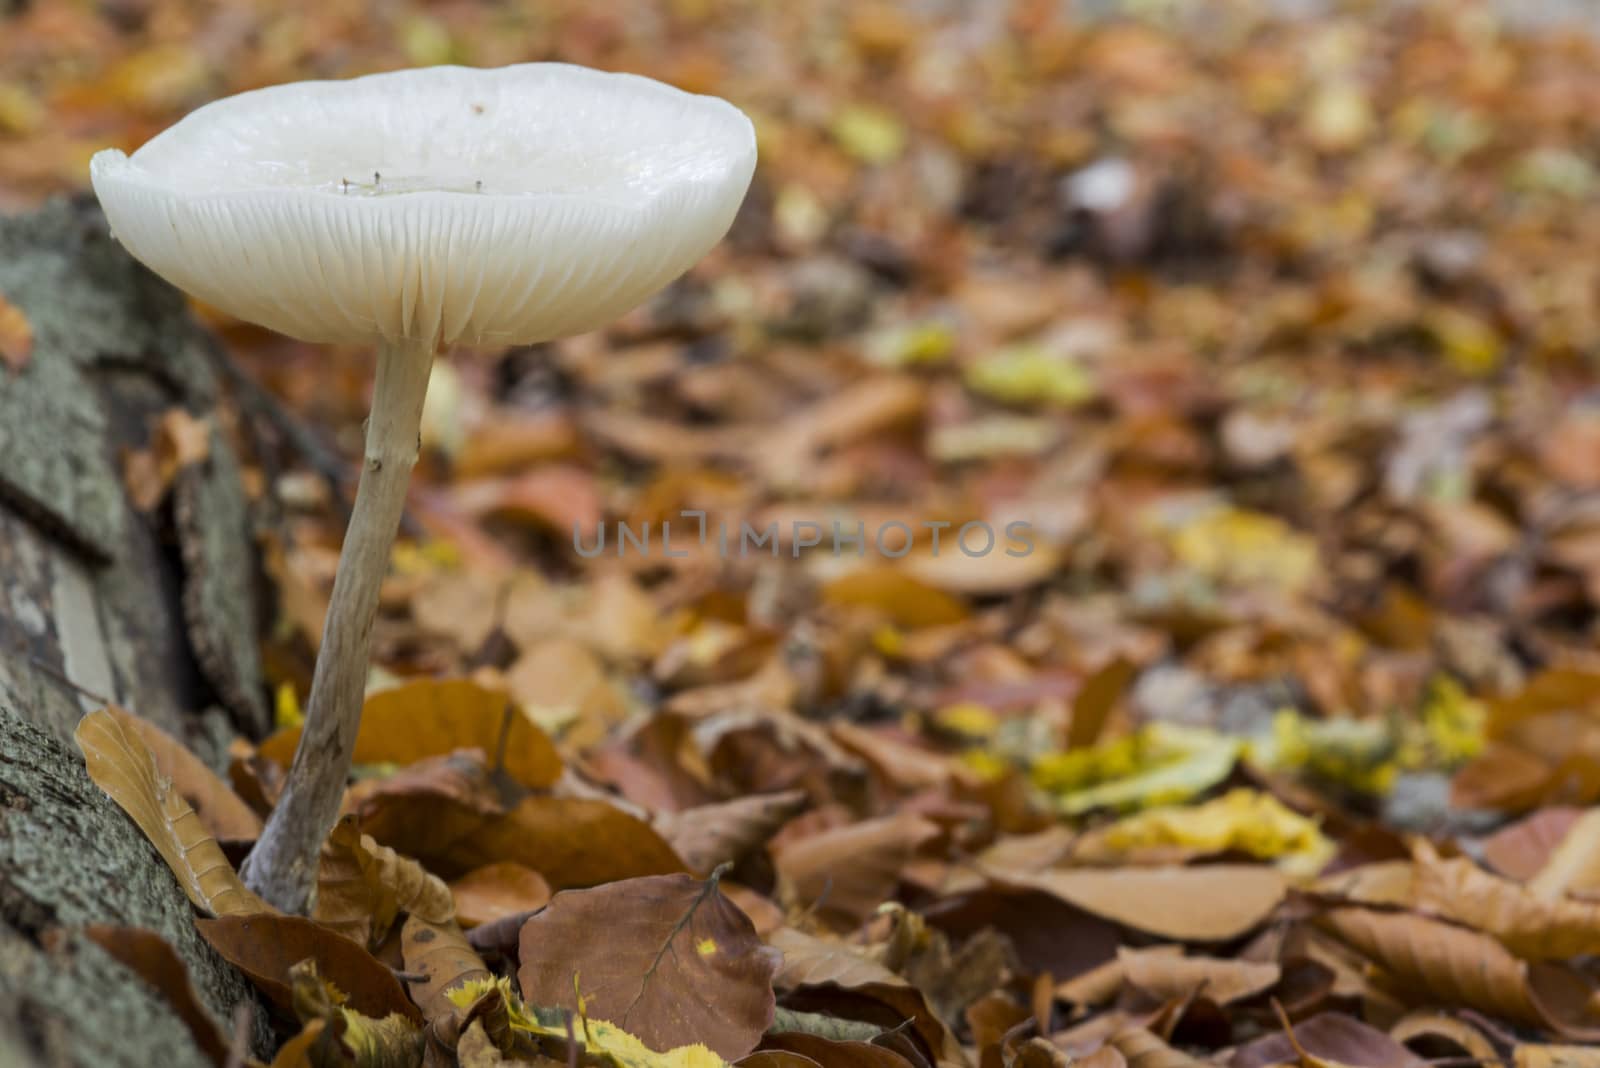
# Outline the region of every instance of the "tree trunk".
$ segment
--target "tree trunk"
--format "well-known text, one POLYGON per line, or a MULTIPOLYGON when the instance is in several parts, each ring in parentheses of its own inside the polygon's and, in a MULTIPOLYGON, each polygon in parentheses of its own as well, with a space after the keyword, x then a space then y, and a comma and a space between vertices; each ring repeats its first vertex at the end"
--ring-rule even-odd
POLYGON ((258 598, 251 512, 230 444, 213 428, 207 461, 181 472, 166 503, 149 516, 135 509, 124 488, 121 456, 128 449, 147 447, 156 417, 175 406, 200 419, 215 415, 219 392, 212 340, 190 319, 178 295, 131 260, 112 241, 93 202, 56 202, 35 215, 0 219, 0 295, 24 313, 34 337, 31 355, 20 370, 0 372, 0 1062, 181 1067, 210 1064, 162 998, 72 928, 92 922, 150 927, 169 941, 188 965, 192 981, 226 1030, 235 1006, 252 998, 244 981, 196 936, 190 903, 141 833, 88 779, 69 735, 83 711, 113 700, 166 729, 216 765, 234 733, 260 734, 268 722, 260 686, 258 598), (57 927, 69 930, 46 951, 39 937, 57 927))

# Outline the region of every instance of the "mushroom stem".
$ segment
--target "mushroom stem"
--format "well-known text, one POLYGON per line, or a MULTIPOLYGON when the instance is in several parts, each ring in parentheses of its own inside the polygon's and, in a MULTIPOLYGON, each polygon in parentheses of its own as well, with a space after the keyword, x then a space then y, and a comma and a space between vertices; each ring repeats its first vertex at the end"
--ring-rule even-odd
POLYGON ((419 447, 420 421, 433 358, 432 342, 400 341, 380 348, 372 408, 367 424, 364 465, 336 573, 302 733, 282 794, 243 868, 244 881, 263 899, 288 913, 305 913, 314 894, 321 845, 336 821, 353 756, 368 671, 372 628, 379 596, 419 447))

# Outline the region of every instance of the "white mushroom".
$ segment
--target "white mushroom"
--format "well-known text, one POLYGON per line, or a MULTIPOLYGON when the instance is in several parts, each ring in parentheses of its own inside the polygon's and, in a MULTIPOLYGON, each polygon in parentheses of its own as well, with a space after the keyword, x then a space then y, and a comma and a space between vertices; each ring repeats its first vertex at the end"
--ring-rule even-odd
POLYGON ((245 868, 249 884, 277 907, 302 912, 314 885, 318 848, 336 816, 358 726, 377 597, 416 455, 420 415, 433 356, 442 345, 537 342, 598 327, 620 315, 686 270, 725 234, 749 184, 756 156, 752 125, 740 111, 719 99, 688 94, 652 80, 558 64, 530 64, 491 70, 444 67, 273 87, 219 100, 191 114, 129 156, 111 149, 93 157, 91 179, 116 236, 134 256, 175 285, 228 313, 310 342, 377 342, 379 358, 362 475, 336 578, 301 741, 281 799, 245 868))

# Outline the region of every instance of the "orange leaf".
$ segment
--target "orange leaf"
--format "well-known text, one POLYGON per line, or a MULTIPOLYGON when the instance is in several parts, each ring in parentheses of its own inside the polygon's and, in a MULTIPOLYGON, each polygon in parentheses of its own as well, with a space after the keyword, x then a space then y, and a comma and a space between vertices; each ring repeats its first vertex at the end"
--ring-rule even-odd
MULTIPOLYGON (((478 748, 492 760, 503 754, 503 768, 514 780, 530 788, 548 787, 560 777, 562 763, 547 735, 501 692, 484 688, 466 679, 417 680, 369 697, 364 706, 353 758, 357 764, 383 763, 410 764, 425 757, 444 755, 463 748, 478 748)), ((300 738, 299 727, 272 734, 260 747, 260 754, 288 767, 300 738)))
POLYGON ((173 786, 194 809, 209 833, 217 838, 244 841, 254 840, 261 830, 262 820, 222 779, 180 742, 152 723, 116 706, 108 706, 106 710, 126 728, 137 732, 149 748, 160 772, 172 780, 173 786))
POLYGON ((272 911, 271 907, 247 889, 195 812, 170 779, 159 773, 153 754, 136 730, 129 729, 113 710, 105 709, 84 715, 73 735, 84 756, 90 778, 128 814, 159 852, 194 905, 213 916, 247 915, 272 911))
POLYGON ((0 294, 0 360, 13 375, 20 374, 30 362, 34 345, 34 338, 31 324, 21 309, 0 294))
POLYGON ((463 928, 470 928, 508 916, 525 913, 548 904, 552 892, 548 882, 537 872, 516 862, 494 862, 472 870, 449 885, 456 903, 458 921, 463 928))

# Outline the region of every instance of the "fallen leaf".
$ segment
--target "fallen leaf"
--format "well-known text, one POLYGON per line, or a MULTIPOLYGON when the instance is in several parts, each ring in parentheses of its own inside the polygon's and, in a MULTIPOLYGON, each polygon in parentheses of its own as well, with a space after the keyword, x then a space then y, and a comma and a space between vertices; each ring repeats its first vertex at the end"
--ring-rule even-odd
POLYGON ((525 998, 543 1006, 563 1006, 614 1023, 656 1049, 702 1042, 727 1060, 750 1053, 772 1022, 775 1003, 771 980, 778 966, 777 955, 762 945, 746 915, 720 894, 715 880, 703 883, 682 874, 625 880, 590 890, 561 892, 522 928, 518 980, 525 998), (589 937, 593 931, 609 932, 603 941, 589 937))
POLYGON ((1600 952, 1600 905, 1559 898, 1548 900, 1535 896, 1531 888, 1494 875, 1467 858, 1441 858, 1427 843, 1418 844, 1413 891, 1415 906, 1491 935, 1517 956, 1532 960, 1561 959, 1600 952))
POLYGON ((820 905, 821 911, 854 924, 864 919, 893 894, 901 874, 917 850, 939 834, 937 826, 915 815, 901 815, 860 822, 781 844, 774 852, 773 864, 798 901, 808 905, 820 905))
POLYGON ((376 824, 363 808, 362 823, 376 839, 412 857, 445 879, 458 878, 486 864, 507 861, 537 869, 553 889, 584 887, 635 877, 685 871, 684 863, 649 825, 608 802, 584 799, 530 796, 506 813, 484 812, 454 799, 422 795, 376 824))
POLYGON ((1338 848, 1322 833, 1316 822, 1290 809, 1268 793, 1239 788, 1213 800, 1190 806, 1171 806, 1148 810, 1086 833, 1075 845, 1072 855, 1075 860, 1100 862, 1127 856, 1139 850, 1180 849, 1187 858, 1235 851, 1274 862, 1288 875, 1308 878, 1317 874, 1332 860, 1338 848))
POLYGON ((650 1048, 638 1038, 610 1022, 590 1017, 576 1017, 567 1009, 527 1005, 509 989, 509 984, 503 979, 468 983, 452 992, 452 999, 459 1008, 471 1004, 491 990, 506 1002, 511 1026, 519 1032, 534 1036, 543 1054, 564 1065, 585 1057, 584 1063, 598 1064, 599 1068, 727 1068, 727 1062, 702 1044, 685 1045, 659 1052, 650 1048), (575 1031, 577 1044, 568 1041, 575 1031))
POLYGON ((414 1020, 398 1012, 375 1018, 344 1006, 344 991, 322 977, 314 959, 305 959, 288 969, 293 1010, 304 1025, 319 1021, 325 1026, 320 1039, 306 1047, 306 1058, 314 1068, 419 1068, 424 1052, 424 1036, 414 1020))
POLYGON ((399 913, 411 913, 433 923, 446 923, 454 918, 454 900, 445 884, 413 861, 359 832, 355 818, 347 815, 336 824, 322 850, 314 915, 316 920, 363 944, 380 942, 399 913))
POLYGON ((83 934, 132 971, 159 993, 183 1023, 202 1052, 220 1068, 228 1061, 230 1040, 204 1005, 190 978, 187 967, 170 944, 156 932, 138 927, 123 927, 101 924, 89 924, 82 929, 83 934))
POLYGON ((1402 1044, 1417 1042, 1436 1049, 1440 1043, 1445 1043, 1481 1064, 1492 1064, 1500 1058, 1494 1044, 1481 1030, 1456 1016, 1440 1012, 1422 1010, 1410 1013, 1389 1027, 1389 1036, 1402 1044))
POLYGON ((1304 1068, 1338 1068, 1343 1065, 1365 1068, 1426 1068, 1428 1062, 1413 1054, 1392 1037, 1350 1016, 1339 1013, 1323 1013, 1296 1023, 1277 1034, 1268 1035, 1247 1044, 1236 1051, 1230 1063, 1231 1068, 1265 1068, 1270 1065, 1297 1063, 1304 1068))
POLYGON ((1139 931, 1179 941, 1214 942, 1236 938, 1262 923, 1283 899, 1287 888, 1283 875, 1265 866, 1208 865, 1204 866, 1102 870, 1053 870, 1027 875, 1002 876, 1006 881, 1041 890, 1085 911, 1139 931))
POLYGON ((1160 1001, 1184 998, 1197 993, 1222 1006, 1254 996, 1272 988, 1282 975, 1278 964, 1220 958, 1187 956, 1150 950, 1135 950, 1124 947, 1119 949, 1118 956, 1126 982, 1160 1001))
MULTIPOLYGON (((1547 866, 1556 849, 1583 813, 1582 809, 1558 806, 1543 809, 1499 830, 1482 842, 1482 855, 1488 866, 1507 878, 1520 882, 1528 882, 1535 879, 1547 866)), ((1545 889, 1530 886, 1530 891, 1541 897, 1549 896, 1545 889)))
MULTIPOLYGON (((522 786, 535 789, 551 786, 561 775, 562 761, 546 734, 504 694, 462 679, 414 681, 370 696, 364 705, 352 760, 357 764, 410 764, 425 757, 445 755, 459 749, 478 748, 522 786)), ((300 738, 299 728, 276 732, 260 745, 260 754, 288 767, 300 738)))
POLYGON ((707 875, 720 864, 737 862, 766 843, 776 831, 802 810, 808 802, 804 791, 792 790, 779 793, 753 795, 658 816, 653 825, 693 873, 707 875))
POLYGON ((34 336, 30 322, 23 311, 0 294, 0 363, 4 363, 12 375, 20 374, 30 363, 34 347, 34 336))
POLYGON ((418 1022, 422 1017, 392 972, 356 942, 304 917, 263 914, 259 915, 234 915, 196 921, 199 931, 218 953, 250 978, 267 997, 280 1007, 291 1008, 291 969, 301 961, 314 960, 318 972, 348 996, 350 1005, 367 1016, 382 1017, 394 1012, 418 1022))
POLYGON ((196 814, 171 781, 158 772, 154 756, 137 731, 125 727, 123 720, 108 709, 85 714, 74 731, 74 738, 84 755, 90 778, 123 809, 162 856, 194 906, 214 916, 244 916, 272 911, 271 907, 246 888, 196 814))
POLYGON ((823 585, 819 593, 825 604, 870 608, 880 613, 885 620, 902 629, 951 625, 967 618, 968 608, 959 599, 897 568, 885 566, 854 570, 823 585))
POLYGON ((449 994, 466 983, 490 978, 482 959, 468 943, 458 926, 454 922, 434 923, 412 915, 403 926, 401 938, 402 953, 407 972, 422 976, 419 980, 409 980, 413 1000, 421 1010, 423 1018, 431 1023, 456 1011, 449 994))
POLYGON ((785 926, 767 936, 767 943, 782 953, 782 963, 774 976, 774 985, 783 989, 831 982, 847 987, 877 982, 894 984, 903 981, 892 971, 848 945, 823 939, 785 926))
POLYGON ((874 1041, 894 1049, 914 1063, 920 1061, 949 1068, 964 1068, 968 1060, 951 1031, 932 1009, 922 992, 907 984, 868 983, 847 988, 833 982, 799 988, 784 996, 785 1008, 800 1013, 817 1013, 844 1020, 853 1020, 874 1025, 882 1032, 874 1041))
POLYGON ((802 1032, 782 1031, 766 1034, 762 1039, 762 1052, 791 1054, 826 1068, 914 1068, 906 1059, 894 1051, 862 1041, 842 1041, 802 1032))
POLYGON ((533 911, 547 905, 552 893, 550 886, 538 872, 515 862, 494 862, 472 870, 450 884, 450 890, 454 897, 458 921, 465 930, 509 916, 533 911))
POLYGON ((172 780, 173 787, 193 808, 209 834, 216 838, 239 841, 253 841, 261 830, 262 820, 223 780, 180 742, 155 725, 114 705, 105 709, 125 728, 135 731, 149 748, 160 773, 172 780))
POLYGON ((1545 864, 1530 880, 1528 889, 1531 894, 1545 900, 1557 900, 1564 894, 1591 894, 1600 892, 1600 808, 1591 808, 1583 813, 1561 838, 1545 864))
POLYGON ((1516 958, 1491 937, 1438 921, 1401 913, 1386 913, 1354 908, 1340 908, 1329 911, 1320 922, 1333 934, 1390 973, 1398 983, 1397 991, 1414 1000, 1464 1005, 1524 1026, 1548 1028, 1568 1037, 1600 1040, 1600 1017, 1590 1009, 1591 984, 1575 972, 1550 964, 1530 964, 1516 958))
POLYGON ((1218 784, 1232 772, 1242 747, 1240 741, 1210 730, 1156 722, 1129 736, 1089 748, 1045 755, 1035 760, 1030 774, 1035 785, 1053 795, 1057 807, 1066 815, 1078 815, 1101 808, 1124 809, 1186 801, 1218 784))

